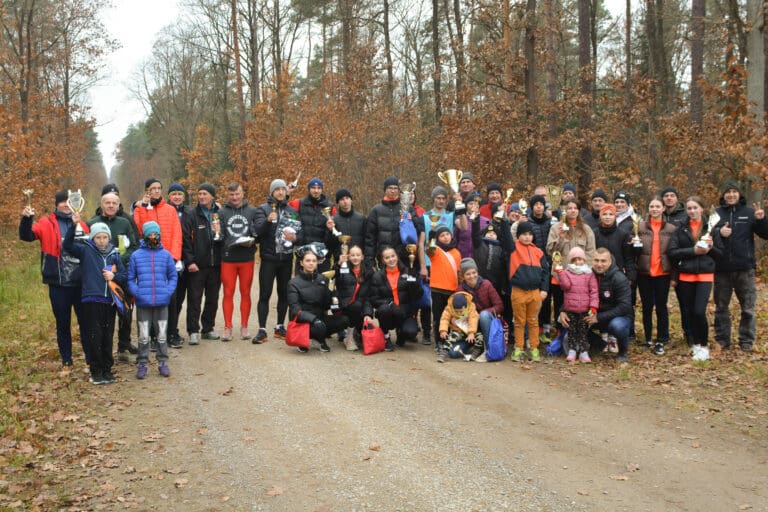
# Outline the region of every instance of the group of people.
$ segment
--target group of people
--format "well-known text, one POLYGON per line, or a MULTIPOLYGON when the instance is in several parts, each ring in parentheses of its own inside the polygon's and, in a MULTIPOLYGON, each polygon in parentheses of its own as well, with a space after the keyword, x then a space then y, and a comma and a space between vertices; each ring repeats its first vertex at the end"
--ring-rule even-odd
POLYGON ((66 189, 56 194, 53 213, 35 223, 31 206, 24 209, 19 229, 21 240, 41 242, 43 282, 47 284, 57 327, 57 339, 63 365, 72 365, 71 310, 77 315, 84 352, 94 384, 113 382, 112 337, 118 308, 118 358, 124 361, 137 354, 137 378, 146 378, 149 351, 157 351, 158 373, 168 377, 168 347, 182 347, 178 316, 186 299, 186 328, 191 346, 204 339, 230 341, 236 335, 257 345, 269 339, 267 324, 274 287, 278 293, 272 337, 285 339, 289 324, 308 324, 313 346, 329 352, 328 339, 335 334, 349 351, 360 349, 363 327, 376 319, 385 336, 386 351, 416 340, 435 347, 438 362, 463 355, 468 360, 481 360, 495 320, 508 325, 511 360, 540 360, 539 342, 547 343, 560 333, 568 361, 591 362, 590 352, 612 351, 624 362, 634 333, 634 303, 639 289, 645 345, 660 356, 670 339, 668 292, 673 285, 680 305, 683 335, 697 360, 709 359, 706 307, 713 288, 715 297, 715 340, 726 349, 731 345, 730 301, 735 292, 741 311, 737 340, 742 351, 750 351, 755 340, 755 235, 768 239, 768 222, 760 205, 748 206, 738 183, 725 183, 715 219, 696 195, 681 202, 677 190, 669 186, 648 201, 647 212, 635 212, 629 193, 618 191, 611 201, 600 188, 591 193, 589 211, 579 204, 574 185, 563 185, 560 204, 551 204, 547 186, 536 186, 530 200, 510 204, 499 184, 489 183, 483 198, 471 173, 465 171, 454 193, 439 185, 432 189, 430 210, 417 205, 415 189, 390 176, 383 183, 383 199, 365 215, 355 210, 352 192, 339 188, 333 202, 326 197, 321 178, 310 179, 305 197, 295 198, 296 186, 279 179, 271 181, 266 201, 254 207, 245 199, 242 184, 230 182, 222 199, 210 182, 197 186, 196 204, 188 206, 185 187, 173 182, 166 197, 159 179, 147 179, 144 196, 124 210, 116 185, 105 185, 97 212, 86 222, 70 206, 66 189), (252 336, 248 328, 257 248, 259 255, 258 331, 252 336), (131 344, 132 304, 136 306, 138 346, 131 344), (222 288, 223 332, 216 333, 215 322, 222 288), (240 293, 239 330, 234 325, 234 294, 240 293))

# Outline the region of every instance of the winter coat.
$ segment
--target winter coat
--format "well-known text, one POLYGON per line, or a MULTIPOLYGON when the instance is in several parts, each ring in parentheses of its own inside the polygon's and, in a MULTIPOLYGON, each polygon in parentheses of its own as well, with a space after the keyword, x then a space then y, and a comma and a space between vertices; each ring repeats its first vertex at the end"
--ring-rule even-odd
POLYGON ((599 210, 594 210, 583 217, 584 222, 594 231, 600 226, 600 215, 599 210))
POLYGON ((329 219, 321 212, 325 208, 334 206, 326 199, 325 195, 321 195, 317 201, 308 195, 303 198, 290 201, 289 203, 298 213, 302 228, 302 232, 299 245, 303 245, 312 242, 320 242, 328 246, 333 243, 333 238, 332 231, 327 228, 326 224, 329 219))
POLYGON ((532 226, 534 236, 533 243, 546 254, 547 252, 547 244, 550 230, 552 226, 551 220, 548 216, 544 215, 540 218, 534 217, 533 216, 528 219, 532 226))
POLYGON ((532 290, 549 291, 550 268, 543 251, 533 244, 526 245, 517 240, 514 252, 510 255, 509 268, 510 283, 512 287, 524 290, 532 290))
POLYGON ((138 250, 133 253, 130 259, 128 269, 128 286, 129 292, 135 299, 136 307, 148 307, 167 306, 176 288, 178 277, 173 256, 160 244, 157 248, 150 249, 142 238, 138 250))
POLYGON ((183 236, 181 223, 176 208, 165 202, 162 198, 150 211, 146 206, 139 206, 134 209, 134 219, 137 225, 139 231, 140 237, 143 237, 142 228, 144 223, 151 221, 155 221, 159 225, 161 233, 161 238, 163 245, 170 253, 175 261, 182 260, 182 252, 183 236))
MULTIPOLYGON (((642 221, 639 225, 638 234, 643 244, 640 253, 637 257, 637 273, 644 275, 650 274, 651 268, 651 258, 654 239, 654 235, 650 221, 642 221)), ((662 269, 666 274, 673 270, 671 261, 668 255, 669 244, 677 228, 674 224, 662 220, 661 228, 659 232, 662 269)))
POLYGON ((249 205, 247 200, 243 200, 242 204, 238 207, 234 207, 228 202, 223 205, 218 211, 222 234, 224 239, 221 250, 221 261, 228 262, 246 262, 253 261, 256 249, 256 242, 249 246, 236 244, 235 243, 239 238, 244 237, 254 236, 253 229, 253 223, 257 209, 249 205))
POLYGON ((461 294, 465 296, 467 300, 467 305, 468 327, 465 335, 477 333, 478 329, 479 315, 477 308, 472 299, 472 295, 466 292, 456 292, 449 297, 448 302, 441 316, 439 324, 439 332, 458 331, 464 334, 464 331, 456 322, 455 310, 453 306, 453 299, 456 295, 461 294))
POLYGON ((598 286, 597 278, 594 273, 577 274, 571 271, 566 269, 558 274, 559 285, 564 293, 563 311, 574 313, 585 313, 593 307, 596 311, 599 307, 598 286))
MULTIPOLYGON (((606 228, 601 223, 594 232, 595 238, 595 248, 603 247, 609 250, 612 256, 613 262, 627 277, 632 282, 636 281, 636 269, 635 250, 631 242, 633 235, 628 231, 623 230, 615 224, 606 228)), ((568 254, 563 254, 566 259, 568 254)))
MULTIPOLYGON (((260 246, 260 256, 262 260, 276 262, 293 261, 293 251, 277 251, 277 230, 278 226, 282 226, 281 220, 285 218, 289 218, 299 222, 298 212, 285 202, 279 202, 270 196, 266 203, 261 204, 256 210, 253 223, 254 231, 259 238, 260 246), (272 204, 276 204, 276 211, 278 215, 278 222, 271 222, 267 219, 272 212, 272 204)), ((295 248, 300 246, 298 236, 297 241, 293 243, 295 248)))
POLYGON ((573 226, 569 226, 569 230, 564 233, 562 237, 560 235, 560 226, 563 222, 559 222, 550 228, 547 245, 547 254, 551 257, 555 251, 559 251, 565 261, 571 248, 578 246, 585 251, 586 259, 586 264, 591 266, 595 248, 595 240, 594 233, 586 224, 573 226))
MULTIPOLYGON (((348 212, 344 212, 338 211, 333 217, 336 228, 341 233, 352 237, 348 244, 349 248, 356 244, 365 252, 365 230, 366 220, 365 216, 357 212, 353 209, 348 212)), ((341 253, 341 244, 337 237, 331 237, 329 248, 332 252, 336 261, 341 253)))
POLYGON ((315 272, 310 274, 298 269, 295 277, 288 283, 287 292, 287 299, 290 309, 290 318, 292 319, 298 316, 297 321, 312 324, 318 317, 323 318, 331 305, 332 295, 328 287, 328 281, 322 274, 315 272))
MULTIPOLYGON (((72 254, 62 248, 63 237, 56 212, 43 218, 37 223, 33 225, 33 217, 22 217, 19 227, 19 240, 31 242, 40 239, 41 249, 41 271, 43 283, 56 286, 71 287, 79 286, 81 282, 81 271, 78 259, 72 254)), ((85 222, 81 222, 78 229, 83 233, 89 233, 89 228, 85 222)), ((71 226, 71 220, 64 218, 64 222, 71 226)))
MULTIPOLYGON (((713 237, 713 246, 707 254, 695 255, 695 248, 698 238, 694 236, 691 228, 690 220, 678 228, 671 239, 668 251, 668 256, 679 272, 691 274, 714 273, 716 269, 716 260, 722 256, 722 241, 718 230, 714 230, 713 237)), ((706 229, 707 217, 702 217, 702 229, 706 229)))
POLYGON ((663 220, 668 223, 670 223, 677 227, 681 226, 683 224, 687 223, 688 217, 687 213, 684 206, 681 202, 678 202, 672 212, 667 212, 665 209, 662 215, 663 220))
MULTIPOLYGON (((184 218, 183 235, 183 245, 182 256, 185 268, 187 268, 194 263, 200 268, 207 268, 220 266, 222 259, 222 247, 226 242, 226 236, 222 230, 223 240, 215 241, 210 219, 199 205, 193 209, 191 215, 184 218)), ((218 212, 218 207, 214 204, 212 213, 218 212)), ((220 216, 220 224, 223 230, 224 223, 220 216)))
POLYGON ((504 307, 502 300, 493 285, 489 280, 479 277, 478 282, 475 288, 470 287, 466 281, 462 282, 457 291, 463 291, 471 294, 474 303, 480 312, 487 311, 494 315, 498 315, 502 314, 504 307))
POLYGON ((596 274, 598 285, 599 304, 597 316, 597 320, 602 326, 606 326, 613 318, 620 317, 630 317, 633 311, 631 299, 631 288, 629 282, 624 274, 613 263, 603 275, 596 274))
POLYGON ((716 210, 721 219, 715 229, 719 231, 727 222, 732 230, 730 237, 721 237, 724 256, 717 261, 716 268, 718 272, 728 272, 750 270, 756 268, 754 237, 756 235, 764 239, 768 239, 768 218, 756 219, 754 215, 754 209, 746 205, 745 197, 741 197, 735 205, 728 206, 721 196, 720 207, 716 210))
MULTIPOLYGON (((349 264, 346 270, 337 264, 335 268, 335 294, 339 300, 340 309, 344 309, 351 303, 358 281, 349 264)), ((360 280, 360 286, 355 297, 355 301, 362 304, 369 293, 371 279, 373 275, 373 271, 362 264, 360 280)))
POLYGON ((138 247, 137 239, 136 239, 133 227, 128 219, 117 215, 111 218, 98 214, 87 221, 89 227, 98 222, 104 223, 109 227, 111 234, 111 242, 119 251, 121 246, 119 237, 123 237, 123 250, 120 255, 124 266, 126 267, 131 255, 138 247))
MULTIPOLYGON (((363 312, 364 315, 373 316, 374 309, 384 305, 394 303, 394 297, 386 273, 386 268, 381 268, 372 275, 363 312)), ((404 309, 410 313, 414 306, 423 295, 423 289, 417 275, 401 264, 399 268, 400 270, 400 275, 398 279, 397 286, 400 307, 404 309)))
MULTIPOLYGON (((389 200, 385 198, 371 209, 367 219, 365 233, 365 254, 367 265, 372 268, 375 259, 383 246, 390 246, 394 248, 402 261, 407 261, 407 252, 400 236, 400 224, 401 216, 399 199, 389 200)), ((418 234, 424 232, 423 220, 417 215, 412 206, 409 210, 418 234)))
POLYGON ((114 281, 121 286, 126 286, 127 272, 119 253, 115 246, 110 242, 108 250, 103 253, 97 248, 92 240, 75 241, 74 230, 70 229, 63 243, 63 249, 79 258, 82 277, 81 283, 82 287, 81 297, 83 302, 101 302, 111 304, 112 298, 108 282, 103 278, 102 270, 108 267, 114 271, 114 281))

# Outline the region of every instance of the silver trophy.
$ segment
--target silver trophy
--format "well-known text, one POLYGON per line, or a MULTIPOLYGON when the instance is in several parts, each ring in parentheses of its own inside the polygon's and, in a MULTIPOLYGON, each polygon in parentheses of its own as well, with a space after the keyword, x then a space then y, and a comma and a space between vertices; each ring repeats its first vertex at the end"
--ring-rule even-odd
POLYGON ((400 202, 401 218, 405 219, 410 208, 414 201, 416 186, 415 181, 410 183, 406 183, 400 186, 400 202))
POLYGON ((82 194, 80 188, 76 191, 68 190, 68 196, 67 203, 70 208, 75 212, 79 214, 84 210, 85 206, 85 200, 82 194))

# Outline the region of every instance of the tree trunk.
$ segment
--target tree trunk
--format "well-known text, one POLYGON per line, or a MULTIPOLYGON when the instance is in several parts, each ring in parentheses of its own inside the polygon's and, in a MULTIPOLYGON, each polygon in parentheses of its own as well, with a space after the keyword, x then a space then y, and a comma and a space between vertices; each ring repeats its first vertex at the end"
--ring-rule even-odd
POLYGON ((525 47, 524 51, 526 64, 525 71, 525 77, 527 104, 527 132, 528 136, 527 163, 527 177, 529 182, 536 182, 538 178, 538 172, 539 158, 537 145, 538 133, 538 119, 536 91, 536 79, 535 40, 536 18, 536 0, 527 0, 526 11, 525 36, 525 47))
POLYGON ((590 138, 591 123, 594 101, 592 94, 594 89, 594 76, 592 72, 591 53, 591 33, 592 21, 590 0, 578 0, 579 53, 579 74, 580 94, 584 97, 589 99, 586 106, 582 107, 579 118, 579 124, 583 141, 577 164, 578 184, 578 190, 587 191, 591 188, 592 162, 592 148, 590 138))
MULTIPOLYGON (((502 0, 502 29, 503 51, 504 73, 504 82, 503 86, 506 90, 510 90, 513 76, 512 75, 511 35, 510 14, 510 0, 502 0)), ((552 0, 548 0, 551 4, 552 0)))
MULTIPOLYGON (((546 76, 547 98, 549 107, 548 124, 548 131, 551 138, 556 137, 558 130, 558 120, 557 111, 554 107, 557 100, 556 61, 556 28, 558 20, 553 11, 553 0, 544 0, 544 11, 545 21, 544 26, 545 34, 546 56, 546 76)), ((504 0, 507 5, 509 0, 504 0)), ((509 72, 511 76, 511 66, 509 72)))
POLYGON ((462 113, 466 100, 466 70, 464 46, 464 36, 463 23, 461 15, 461 9, 460 0, 453 0, 453 4, 454 22, 456 26, 456 34, 453 46, 454 50, 456 65, 456 93, 457 111, 462 113))
POLYGON ((702 129, 703 119, 703 103, 702 90, 699 82, 703 77, 704 51, 704 30, 705 0, 692 0, 691 20, 692 28, 691 59, 690 111, 691 121, 698 129, 702 129))
POLYGON ((250 87, 249 91, 251 108, 254 108, 260 101, 260 79, 259 75, 260 71, 259 60, 259 46, 257 20, 257 0, 248 0, 248 10, 249 40, 248 57, 250 61, 250 87))
POLYGON ((433 58, 434 64, 433 80, 435 109, 435 120, 437 125, 440 126, 442 121, 441 81, 440 43, 439 36, 439 0, 432 0, 432 6, 433 10, 431 23, 432 27, 433 58))
POLYGON ((632 64, 631 41, 631 0, 626 0, 625 27, 625 74, 624 109, 624 119, 626 123, 625 134, 626 158, 629 162, 632 152, 632 126, 631 122, 632 100, 632 64))
POLYGON ((394 99, 394 86, 393 65, 391 52, 389 18, 389 0, 383 0, 383 29, 384 33, 385 53, 387 73, 387 96, 386 98, 388 107, 391 111, 393 107, 394 99))
POLYGON ((728 0, 728 9, 730 21, 729 25, 730 25, 735 33, 739 56, 738 60, 740 65, 744 66, 747 53, 747 35, 745 31, 744 22, 741 18, 739 11, 739 4, 738 0, 728 0))

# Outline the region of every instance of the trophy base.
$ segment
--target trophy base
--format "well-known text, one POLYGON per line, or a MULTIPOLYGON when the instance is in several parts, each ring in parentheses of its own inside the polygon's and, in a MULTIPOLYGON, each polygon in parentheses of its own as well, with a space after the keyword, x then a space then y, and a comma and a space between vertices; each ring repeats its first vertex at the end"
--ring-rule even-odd
POLYGON ((643 247, 643 243, 641 242, 633 242, 633 247, 637 248, 641 248, 643 247))
POLYGON ((699 240, 696 244, 696 248, 697 247, 704 249, 705 249, 709 248, 708 242, 703 240, 699 240))

